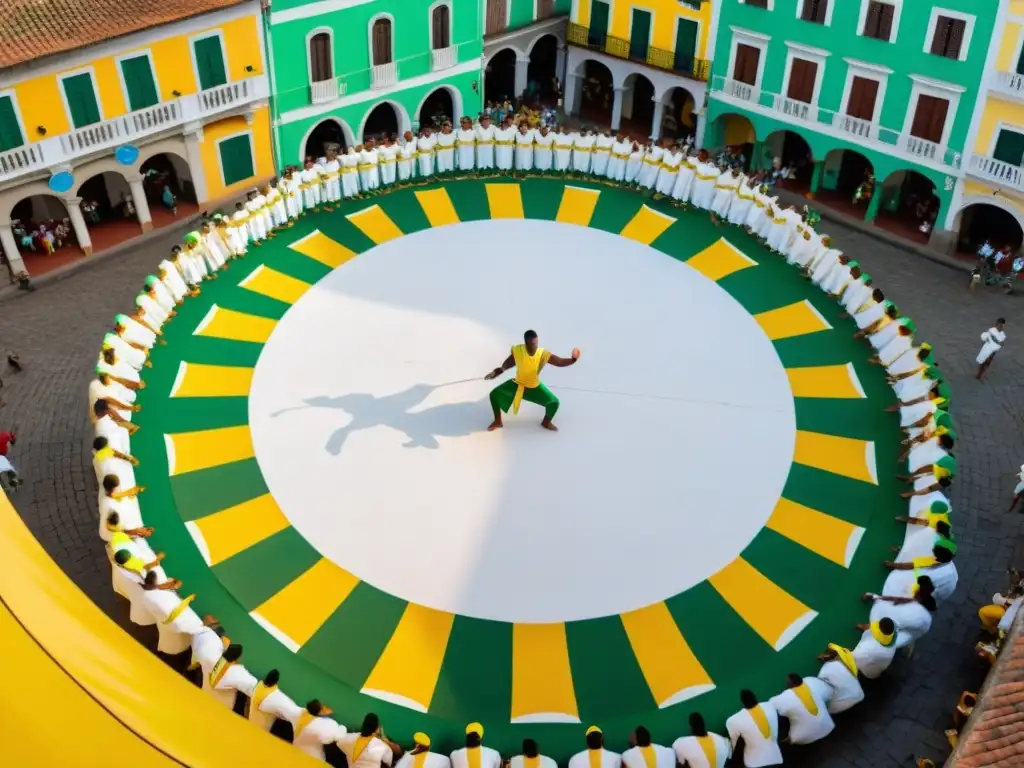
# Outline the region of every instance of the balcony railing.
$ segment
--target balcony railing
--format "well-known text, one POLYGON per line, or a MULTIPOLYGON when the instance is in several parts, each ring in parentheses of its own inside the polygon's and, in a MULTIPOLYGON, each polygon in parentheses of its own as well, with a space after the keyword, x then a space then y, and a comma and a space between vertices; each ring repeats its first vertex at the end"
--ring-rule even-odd
POLYGON ((581 25, 568 23, 566 40, 569 44, 645 65, 695 80, 706 81, 710 75, 711 67, 710 61, 680 54, 675 52, 650 46, 635 46, 628 40, 608 35, 581 25))
POLYGON ((432 57, 432 71, 437 71, 450 68, 457 63, 457 46, 448 46, 443 48, 434 49, 431 51, 432 57))
POLYGON ((393 86, 398 82, 398 70, 397 63, 393 61, 388 63, 371 66, 371 89, 381 89, 393 86))
POLYGON ((876 123, 847 115, 756 88, 748 84, 720 76, 714 76, 709 89, 713 97, 774 117, 779 120, 825 133, 839 133, 848 142, 888 154, 897 154, 911 161, 940 166, 946 169, 959 169, 962 164, 961 154, 939 144, 893 130, 876 123))
POLYGON ((331 79, 310 83, 310 98, 312 103, 317 104, 332 101, 344 95, 346 90, 344 81, 339 78, 331 78, 331 79))
POLYGON ((220 86, 165 102, 112 119, 100 122, 37 142, 0 153, 0 181, 8 181, 17 177, 74 161, 91 153, 138 141, 150 135, 177 128, 187 123, 209 117, 267 97, 269 93, 266 76, 260 75, 220 86))
POLYGON ((1024 99, 1024 76, 1015 72, 995 72, 991 80, 991 87, 998 92, 1014 97, 1024 99))
POLYGON ((968 174, 996 186, 1013 189, 1018 192, 1024 192, 1024 170, 1018 165, 1014 165, 986 156, 978 154, 971 154, 968 166, 968 174))

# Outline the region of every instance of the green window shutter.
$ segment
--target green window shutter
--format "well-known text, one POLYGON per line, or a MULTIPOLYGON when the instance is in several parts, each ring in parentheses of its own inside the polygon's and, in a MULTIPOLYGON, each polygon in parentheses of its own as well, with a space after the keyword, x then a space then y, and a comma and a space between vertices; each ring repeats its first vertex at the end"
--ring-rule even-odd
POLYGON ((698 24, 692 20, 680 18, 677 23, 677 32, 674 56, 674 70, 689 74, 693 72, 695 55, 697 48, 698 24))
POLYGON ((630 36, 630 45, 629 54, 631 59, 643 61, 647 61, 651 26, 651 16, 650 12, 637 9, 632 9, 632 24, 630 36))
POLYGON ((91 74, 87 72, 62 79, 62 85, 71 115, 73 126, 77 129, 100 122, 101 118, 95 90, 91 74))
POLYGON ((1024 74, 1024 48, 1022 48, 1022 51, 1018 59, 1015 70, 1017 74, 1024 74))
POLYGON ((247 133, 220 141, 219 149, 224 185, 228 186, 250 178, 255 175, 250 137, 247 133))
POLYGON ((6 151, 24 145, 24 139, 18 122, 13 100, 10 96, 0 97, 0 151, 6 151))
POLYGON ((200 84, 200 90, 205 90, 219 86, 227 83, 225 61, 219 35, 213 35, 194 41, 193 46, 200 84))
POLYGON ((592 0, 590 23, 588 35, 588 41, 591 45, 603 47, 608 34, 609 18, 609 6, 607 2, 603 2, 599 0, 592 0))
POLYGON ((130 111, 141 110, 159 103, 159 98, 153 73, 149 58, 146 54, 134 57, 122 59, 120 65, 128 96, 129 106, 130 111))
POLYGON ((995 159, 1009 164, 1019 168, 1024 162, 1024 135, 1013 131, 1002 129, 999 134, 993 155, 995 159))

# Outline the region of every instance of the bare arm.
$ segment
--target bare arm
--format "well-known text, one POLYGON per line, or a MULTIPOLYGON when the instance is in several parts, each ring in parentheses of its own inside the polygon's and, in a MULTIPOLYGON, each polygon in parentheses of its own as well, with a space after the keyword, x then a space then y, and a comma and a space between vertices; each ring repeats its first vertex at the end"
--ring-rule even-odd
POLYGON ((579 358, 563 358, 553 354, 548 358, 548 364, 549 364, 555 367, 567 367, 576 363, 579 358))
POLYGON ((497 377, 514 366, 514 357, 510 354, 502 364, 502 365, 492 371, 485 376, 485 380, 491 380, 497 377))

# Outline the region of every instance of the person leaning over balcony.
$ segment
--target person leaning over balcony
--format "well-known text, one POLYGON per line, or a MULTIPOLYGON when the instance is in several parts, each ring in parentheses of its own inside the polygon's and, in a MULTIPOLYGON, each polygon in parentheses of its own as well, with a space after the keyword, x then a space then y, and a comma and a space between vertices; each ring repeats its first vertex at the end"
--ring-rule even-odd
POLYGON ((247 704, 246 713, 247 719, 265 731, 270 731, 276 720, 281 720, 294 724, 302 710, 294 701, 278 688, 279 676, 279 670, 272 669, 257 683, 247 704))
POLYGON ((494 749, 482 746, 482 741, 484 729, 480 723, 474 722, 466 726, 465 733, 465 746, 451 753, 451 760, 452 768, 501 768, 502 763, 500 754, 494 749))
POLYGON ((472 173, 476 165, 476 148, 477 134, 471 118, 463 115, 460 119, 460 127, 456 135, 457 166, 462 175, 472 173))
POLYGON ((476 167, 481 171, 489 171, 495 168, 495 141, 496 127, 492 123, 491 115, 487 112, 483 112, 479 117, 479 124, 475 127, 476 143, 476 167))
POLYGON ((755 694, 749 690, 741 690, 740 695, 742 709, 727 719, 726 726, 734 752, 742 739, 743 745, 743 765, 749 768, 782 765, 783 759, 778 744, 778 714, 774 706, 769 702, 759 703, 755 694))
POLYGON ((392 766, 396 757, 401 755, 401 747, 387 738, 380 724, 378 716, 373 713, 368 713, 364 717, 359 733, 348 733, 337 739, 336 743, 345 755, 348 768, 381 768, 381 766, 392 766))
POLYGON ((532 739, 528 738, 523 740, 522 745, 522 753, 512 757, 509 761, 509 768, 557 768, 557 764, 552 758, 540 754, 537 742, 532 739))
POLYGON ((672 745, 679 765, 685 768, 724 768, 731 754, 731 745, 728 739, 716 733, 709 732, 702 715, 695 712, 688 715, 691 735, 678 738, 672 745))
POLYGON ((421 732, 416 732, 413 737, 414 747, 400 758, 395 768, 450 768, 451 764, 450 760, 447 756, 430 751, 431 741, 428 734, 421 732))
POLYGON ((605 749, 603 733, 599 727, 592 725, 587 728, 585 735, 586 749, 571 757, 568 764, 568 768, 621 768, 622 762, 620 755, 605 749))
POLYGON ((770 702, 780 716, 785 717, 789 720, 790 727, 786 742, 793 744, 809 744, 824 738, 834 730, 834 723, 827 708, 831 695, 831 690, 825 682, 815 677, 804 678, 795 673, 790 673, 787 678, 788 686, 783 692, 771 698, 770 702))
POLYGON ((636 727, 629 737, 630 748, 622 754, 621 759, 624 768, 675 768, 676 758, 674 750, 662 745, 652 743, 651 736, 647 728, 641 725, 636 727))
POLYGON ((333 711, 316 699, 311 699, 299 714, 293 724, 293 744, 304 753, 321 761, 325 761, 324 746, 335 742, 347 733, 346 728, 335 721, 329 716, 333 711))

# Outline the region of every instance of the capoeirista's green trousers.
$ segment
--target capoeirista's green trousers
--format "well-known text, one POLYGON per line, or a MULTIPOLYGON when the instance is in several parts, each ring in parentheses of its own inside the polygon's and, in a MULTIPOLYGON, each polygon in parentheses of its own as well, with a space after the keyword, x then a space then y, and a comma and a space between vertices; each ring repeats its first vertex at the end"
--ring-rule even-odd
MULTIPOLYGON (((537 387, 524 389, 523 400, 539 405, 545 409, 545 416, 546 420, 553 420, 561 401, 541 382, 537 387)), ((507 413, 511 407, 518 387, 517 383, 511 379, 495 387, 490 394, 490 400, 492 407, 507 413)))

